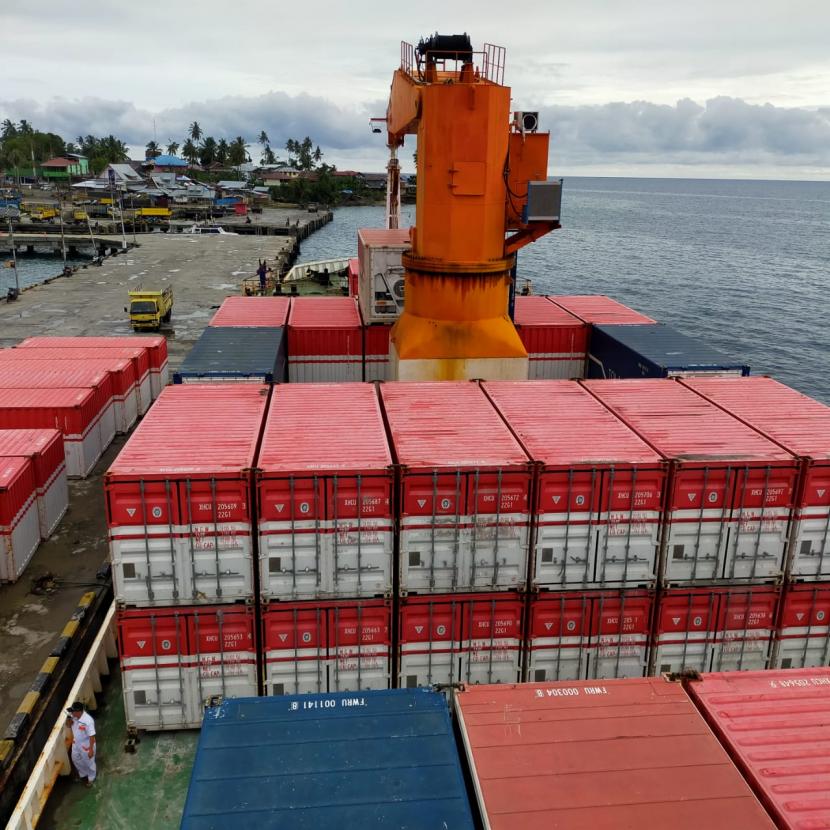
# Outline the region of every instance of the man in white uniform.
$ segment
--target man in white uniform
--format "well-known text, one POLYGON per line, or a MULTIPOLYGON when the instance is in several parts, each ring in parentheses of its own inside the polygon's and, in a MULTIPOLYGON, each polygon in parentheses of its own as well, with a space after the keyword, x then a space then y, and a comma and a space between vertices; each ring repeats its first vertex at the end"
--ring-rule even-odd
POLYGON ((84 780, 87 787, 91 787, 96 777, 96 734, 94 720, 84 709, 83 703, 76 702, 66 711, 69 715, 68 722, 72 729, 73 739, 71 751, 71 759, 81 780, 84 780))

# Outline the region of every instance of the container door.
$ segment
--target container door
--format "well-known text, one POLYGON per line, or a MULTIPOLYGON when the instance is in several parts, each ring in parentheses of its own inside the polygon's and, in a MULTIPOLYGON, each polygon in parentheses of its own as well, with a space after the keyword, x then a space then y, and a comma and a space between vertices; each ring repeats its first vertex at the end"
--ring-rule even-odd
POLYGON ((804 668, 830 665, 830 586, 804 586, 792 586, 784 595, 780 626, 774 664, 774 668, 804 668))
POLYGON ((701 590, 697 591, 667 591, 660 600, 655 623, 656 630, 654 652, 652 659, 652 675, 691 669, 702 672, 710 671, 717 623, 717 595, 714 591, 701 590))
POLYGON ((807 467, 798 515, 790 572, 793 577, 820 580, 830 580, 830 466, 807 467))
POLYGON ((712 671, 728 671, 761 670, 768 668, 773 630, 775 626, 778 592, 771 589, 723 589, 719 594, 718 629, 712 663, 712 671))
POLYGON ((391 688, 391 609, 384 601, 369 601, 352 605, 335 605, 329 609, 327 626, 330 691, 348 691, 391 688))
POLYGON ((591 605, 590 594, 580 593, 548 593, 535 596, 531 601, 527 681, 534 682, 584 679, 587 675, 586 663, 589 640, 591 605))
POLYGON ((622 593, 600 594, 593 599, 591 645, 589 655, 588 678, 611 678, 642 677, 646 675, 648 663, 648 645, 650 632, 652 601, 649 595, 644 593, 622 593))
POLYGON ((462 613, 462 638, 461 649, 463 682, 468 684, 491 683, 515 683, 521 681, 521 654, 523 638, 522 624, 523 602, 514 596, 506 596, 495 594, 488 597, 475 597, 465 602, 462 613))
POLYGON ((461 669, 459 653, 461 634, 460 614, 462 605, 460 598, 411 598, 400 603, 400 660, 398 686, 406 688, 456 683, 461 681, 461 669))
POLYGON ((324 497, 321 479, 315 478, 288 478, 262 479, 258 486, 259 516, 260 591, 263 598, 284 600, 317 598, 328 594, 331 588, 331 575, 323 560, 323 533, 324 497))
POLYGON ((273 695, 327 692, 328 688, 325 641, 326 611, 318 607, 273 604, 264 606, 262 617, 265 669, 265 695, 273 695))
POLYGON ((61 463, 60 467, 48 483, 42 495, 39 495, 39 512, 41 523, 41 535, 44 540, 50 537, 68 508, 68 493, 67 472, 65 464, 61 463))

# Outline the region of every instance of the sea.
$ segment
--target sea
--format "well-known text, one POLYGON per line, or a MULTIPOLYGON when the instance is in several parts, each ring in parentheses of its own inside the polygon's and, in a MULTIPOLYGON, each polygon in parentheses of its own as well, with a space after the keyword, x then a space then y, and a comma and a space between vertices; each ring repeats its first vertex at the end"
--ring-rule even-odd
MULTIPOLYGON (((26 255, 17 254, 17 280, 21 289, 27 287, 41 283, 48 279, 58 276, 63 271, 64 265, 63 257, 44 254, 26 255)), ((0 263, 0 302, 6 297, 8 288, 16 286, 15 272, 11 265, 12 259, 10 254, 3 253, 0 263)), ((77 258, 67 257, 66 264, 71 267, 89 265, 89 258, 77 258)))
MULTIPOLYGON (((566 177, 563 186, 562 228, 519 251, 518 278, 531 280, 534 294, 606 294, 652 317, 700 339, 751 367, 752 374, 768 374, 830 405, 830 182, 566 177)), ((299 262, 356 253, 356 232, 359 227, 383 227, 383 207, 346 207, 335 210, 334 221, 303 242, 299 262)), ((402 206, 402 227, 415 222, 414 205, 402 206)))

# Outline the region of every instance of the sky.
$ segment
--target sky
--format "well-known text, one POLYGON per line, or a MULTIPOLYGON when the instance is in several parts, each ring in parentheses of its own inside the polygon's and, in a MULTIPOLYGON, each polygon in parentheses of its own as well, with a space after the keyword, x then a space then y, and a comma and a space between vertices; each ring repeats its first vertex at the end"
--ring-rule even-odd
MULTIPOLYGON (((370 133, 368 117, 384 115, 392 73, 399 63, 401 39, 413 43, 432 33, 469 33, 476 48, 487 41, 507 47, 505 81, 512 89, 513 109, 540 111, 541 128, 551 132, 550 174, 815 179, 830 180, 830 0, 695 0, 610 0, 493 2, 489 0, 420 0, 416 3, 318 0, 288 4, 254 0, 170 0, 166 3, 111 0, 60 2, 44 7, 27 0, 0 0, 4 71, 0 77, 0 118, 29 119, 37 129, 55 131, 68 139, 81 134, 114 134, 128 143, 137 159, 148 140, 182 142, 193 119, 215 138, 244 135, 257 159, 256 137, 265 129, 279 156, 287 138, 309 135, 339 169, 383 170, 386 157, 383 136, 370 133)), ((401 154, 405 172, 412 171, 413 136, 401 154)))

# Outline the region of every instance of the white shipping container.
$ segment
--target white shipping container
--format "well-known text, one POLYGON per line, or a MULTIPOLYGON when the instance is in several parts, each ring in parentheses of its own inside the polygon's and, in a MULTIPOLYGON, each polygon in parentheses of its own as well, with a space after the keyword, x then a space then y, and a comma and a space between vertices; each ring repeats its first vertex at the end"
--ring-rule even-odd
POLYGON ((404 308, 405 272, 402 263, 402 254, 411 248, 409 229, 386 230, 380 229, 358 229, 359 286, 359 303, 364 323, 370 324, 395 321, 404 308))

